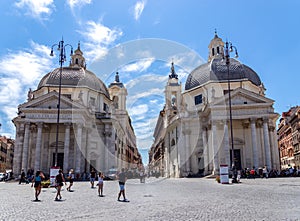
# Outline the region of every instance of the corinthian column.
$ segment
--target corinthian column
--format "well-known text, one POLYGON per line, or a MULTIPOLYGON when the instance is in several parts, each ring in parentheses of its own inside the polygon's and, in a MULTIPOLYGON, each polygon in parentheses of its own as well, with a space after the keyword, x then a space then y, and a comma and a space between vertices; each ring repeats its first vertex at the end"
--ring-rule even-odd
POLYGON ((270 147, 269 135, 268 124, 268 119, 266 118, 264 118, 263 123, 263 128, 264 142, 265 158, 266 165, 270 170, 271 166, 271 162, 270 147))
POLYGON ((203 146, 203 150, 204 166, 204 170, 205 172, 203 173, 207 174, 209 171, 209 152, 208 147, 207 132, 206 127, 203 127, 202 130, 202 134, 203 146))
POLYGON ((37 136, 36 143, 35 158, 35 162, 34 167, 35 171, 40 170, 41 154, 42 138, 42 132, 43 122, 42 124, 41 122, 37 124, 37 136))
POLYGON ((253 166, 257 169, 259 165, 258 160, 258 153, 257 142, 256 125, 256 119, 252 118, 251 119, 251 128, 252 144, 253 161, 253 166))
POLYGON ((190 172, 191 170, 191 161, 190 144, 189 135, 191 134, 191 130, 186 128, 185 129, 183 132, 185 143, 185 149, 183 149, 182 157, 181 155, 180 158, 181 159, 183 160, 182 164, 185 164, 185 170, 186 172, 190 172))
POLYGON ((77 128, 76 145, 76 154, 75 169, 75 173, 80 173, 81 171, 80 172, 81 162, 81 153, 82 137, 82 124, 77 124, 77 128))
POLYGON ((25 123, 25 127, 24 142, 23 146, 22 163, 22 170, 23 168, 25 172, 26 171, 28 170, 28 157, 29 147, 30 127, 30 123, 28 122, 29 123, 25 123))
POLYGON ((214 122, 212 122, 212 136, 211 134, 212 139, 212 143, 213 147, 212 146, 213 154, 212 152, 213 156, 213 174, 218 174, 219 161, 217 145, 217 132, 216 123, 214 122))
POLYGON ((13 172, 15 175, 19 175, 21 171, 22 155, 22 151, 24 135, 24 125, 22 124, 17 123, 16 126, 16 143, 14 151, 13 166, 13 172))
POLYGON ((66 123, 65 133, 64 150, 64 160, 63 167, 65 171, 69 169, 69 156, 70 140, 70 129, 71 123, 66 123))

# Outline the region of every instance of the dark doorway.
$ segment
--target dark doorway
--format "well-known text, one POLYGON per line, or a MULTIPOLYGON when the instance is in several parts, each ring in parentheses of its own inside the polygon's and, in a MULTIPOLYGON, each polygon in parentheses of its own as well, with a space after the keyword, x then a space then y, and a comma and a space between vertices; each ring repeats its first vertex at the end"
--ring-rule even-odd
POLYGON ((199 175, 203 175, 204 171, 204 162, 203 158, 199 157, 198 158, 198 173, 199 175))
POLYGON ((93 169, 95 169, 96 161, 97 160, 91 160, 90 163, 90 171, 93 169))
MULTIPOLYGON (((237 170, 241 170, 242 169, 241 164, 241 158, 240 149, 234 149, 234 163, 237 170)), ((230 150, 230 162, 232 162, 232 150, 230 150)))
MULTIPOLYGON (((64 153, 58 153, 57 164, 57 165, 60 169, 64 169, 63 166, 64 157, 64 153)), ((53 153, 53 164, 51 165, 55 165, 55 153, 53 153)), ((66 169, 68 169, 67 167, 66 169)))

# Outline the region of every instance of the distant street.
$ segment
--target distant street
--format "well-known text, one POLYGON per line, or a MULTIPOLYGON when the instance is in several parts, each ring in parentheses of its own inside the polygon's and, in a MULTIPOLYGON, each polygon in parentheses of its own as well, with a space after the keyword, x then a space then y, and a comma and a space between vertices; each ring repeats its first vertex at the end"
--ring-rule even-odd
POLYGON ((56 190, 52 188, 43 189, 40 196, 41 202, 31 202, 34 198, 34 190, 29 183, 19 185, 15 182, 5 183, 0 181, 0 220, 116 220, 132 220, 136 221, 147 220, 232 220, 300 220, 300 178, 253 179, 249 180, 243 179, 241 184, 219 184, 213 179, 199 178, 185 179, 176 179, 152 178, 146 179, 146 183, 139 183, 139 179, 128 180, 126 187, 126 193, 129 203, 117 202, 117 194, 119 190, 117 181, 104 181, 104 197, 98 197, 97 188, 91 189, 89 182, 74 182, 74 192, 67 192, 65 188, 62 192, 63 201, 59 202, 54 201, 56 190))

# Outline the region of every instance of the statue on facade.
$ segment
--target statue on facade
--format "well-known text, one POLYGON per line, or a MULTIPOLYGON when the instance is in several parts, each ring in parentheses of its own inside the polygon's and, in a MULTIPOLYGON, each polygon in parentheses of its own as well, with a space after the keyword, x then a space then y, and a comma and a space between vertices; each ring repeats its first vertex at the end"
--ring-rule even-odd
POLYGON ((29 88, 29 90, 27 94, 27 101, 31 101, 33 98, 33 92, 31 88, 29 88))
POLYGON ((81 90, 78 96, 79 101, 82 103, 83 103, 83 92, 81 90))

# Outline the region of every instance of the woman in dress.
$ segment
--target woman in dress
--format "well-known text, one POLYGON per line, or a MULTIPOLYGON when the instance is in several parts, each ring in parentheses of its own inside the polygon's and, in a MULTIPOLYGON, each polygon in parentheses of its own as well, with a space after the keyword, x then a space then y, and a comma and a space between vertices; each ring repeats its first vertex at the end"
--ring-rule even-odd
POLYGON ((99 172, 98 177, 98 185, 97 183, 98 187, 98 193, 100 197, 103 197, 103 181, 104 177, 102 173, 103 172, 99 172))

